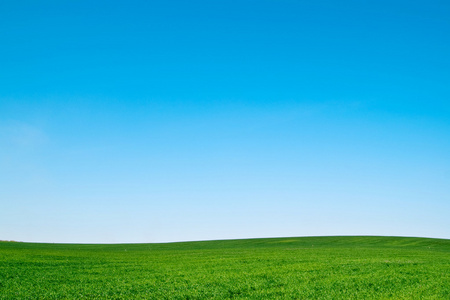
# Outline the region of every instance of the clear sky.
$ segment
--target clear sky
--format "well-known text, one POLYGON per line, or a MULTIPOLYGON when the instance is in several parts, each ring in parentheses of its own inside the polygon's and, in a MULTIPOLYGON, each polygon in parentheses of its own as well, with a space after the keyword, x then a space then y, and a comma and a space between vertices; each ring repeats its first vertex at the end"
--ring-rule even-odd
POLYGON ((448 1, 232 1, 228 0, 200 1, 7 1, 0 2, 0 240, 99 243, 146 242, 312 235, 390 235, 450 238, 450 5, 448 1))

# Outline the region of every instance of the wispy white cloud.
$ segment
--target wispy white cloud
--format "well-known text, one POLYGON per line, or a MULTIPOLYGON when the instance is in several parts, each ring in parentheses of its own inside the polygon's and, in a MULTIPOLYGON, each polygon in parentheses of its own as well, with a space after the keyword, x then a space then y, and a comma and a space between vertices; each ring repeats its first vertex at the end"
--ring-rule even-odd
POLYGON ((33 148, 41 146, 48 142, 48 137, 44 131, 40 127, 32 125, 27 123, 19 122, 14 122, 0 127, 0 136, 4 143, 14 147, 29 148, 33 148))

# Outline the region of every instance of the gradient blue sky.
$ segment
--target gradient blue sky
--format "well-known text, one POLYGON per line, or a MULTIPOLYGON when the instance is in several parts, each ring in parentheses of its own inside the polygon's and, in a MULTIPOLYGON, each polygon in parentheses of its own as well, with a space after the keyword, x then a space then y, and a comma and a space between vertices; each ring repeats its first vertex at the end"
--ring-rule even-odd
POLYGON ((448 1, 55 1, 1 1, 0 12, 0 239, 25 241, 103 243, 126 242, 148 242, 261 237, 323 235, 393 235, 450 238, 450 5, 448 1))

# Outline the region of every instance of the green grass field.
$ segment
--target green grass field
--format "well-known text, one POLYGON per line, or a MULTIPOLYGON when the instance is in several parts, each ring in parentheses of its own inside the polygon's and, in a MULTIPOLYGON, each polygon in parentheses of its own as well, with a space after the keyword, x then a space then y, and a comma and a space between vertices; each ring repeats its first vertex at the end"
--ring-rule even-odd
POLYGON ((85 245, 79 244, 48 244, 0 242, 0 299, 126 299, 130 298, 145 299, 225 299, 230 298, 253 299, 450 299, 450 240, 418 238, 380 237, 302 237, 298 238, 281 238, 150 244, 85 245))

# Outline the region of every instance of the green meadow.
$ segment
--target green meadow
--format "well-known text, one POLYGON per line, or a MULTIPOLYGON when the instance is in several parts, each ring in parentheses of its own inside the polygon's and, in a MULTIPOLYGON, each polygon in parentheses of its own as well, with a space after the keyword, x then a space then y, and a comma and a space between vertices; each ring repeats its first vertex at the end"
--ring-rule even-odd
POLYGON ((438 299, 450 299, 450 240, 442 239, 395 237, 300 237, 296 238, 279 238, 147 244, 49 244, 10 242, 0 242, 0 299, 231 299, 438 299))

